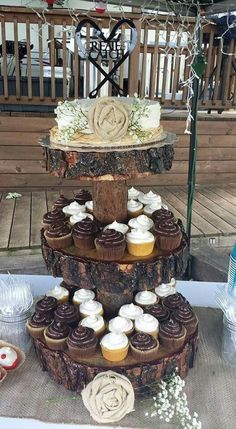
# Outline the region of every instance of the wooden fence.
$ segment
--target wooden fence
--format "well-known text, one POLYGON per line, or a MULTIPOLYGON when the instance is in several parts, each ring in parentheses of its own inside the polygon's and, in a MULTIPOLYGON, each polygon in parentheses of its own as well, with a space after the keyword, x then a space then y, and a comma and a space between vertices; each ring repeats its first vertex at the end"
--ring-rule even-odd
MULTIPOLYGON (((11 7, 0 7, 0 21, 1 25, 0 38, 0 105, 16 104, 27 105, 55 105, 59 99, 70 99, 86 97, 93 88, 94 84, 101 80, 101 74, 86 60, 81 59, 78 55, 76 41, 73 34, 73 28, 77 23, 71 17, 66 10, 55 10, 45 13, 46 23, 31 9, 11 7), (20 52, 18 43, 25 39, 20 52), (48 65, 48 75, 44 73, 48 65), (32 50, 31 42, 34 46, 32 50)), ((138 41, 134 50, 128 60, 121 67, 117 76, 119 84, 131 95, 136 92, 141 96, 159 100, 164 107, 171 107, 184 109, 188 93, 187 87, 180 84, 188 78, 191 58, 188 51, 189 35, 193 31, 194 23, 193 18, 189 18, 189 22, 185 32, 180 36, 177 31, 178 23, 173 22, 165 27, 165 16, 161 25, 150 21, 141 22, 139 14, 127 14, 135 23, 138 35, 138 41)), ((227 56, 223 53, 218 39, 216 26, 207 24, 204 28, 203 43, 207 64, 204 76, 201 83, 200 108, 221 110, 235 108, 236 102, 236 75, 234 65, 234 58, 236 50, 235 41, 231 41, 224 47, 223 51, 232 54, 227 56)), ((100 17, 94 16, 102 29, 111 29, 114 24, 106 14, 100 17)), ((124 24, 121 31, 121 39, 127 37, 128 31, 124 24)), ((111 59, 107 66, 108 71, 112 68, 113 64, 111 59)), ((113 94, 110 83, 107 89, 109 95, 113 94)), ((114 14, 114 18, 119 19, 118 15, 114 14)), ((79 21, 83 16, 77 16, 79 21)))

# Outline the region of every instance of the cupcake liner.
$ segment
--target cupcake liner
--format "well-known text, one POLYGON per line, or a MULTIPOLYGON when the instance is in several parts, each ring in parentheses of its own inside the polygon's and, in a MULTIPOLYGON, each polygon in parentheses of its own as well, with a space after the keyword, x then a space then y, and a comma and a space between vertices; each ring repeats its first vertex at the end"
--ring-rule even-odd
POLYGON ((47 231, 45 231, 44 235, 49 246, 55 249, 59 249, 66 248, 71 246, 73 242, 72 239, 72 234, 71 232, 65 236, 63 237, 57 237, 51 238, 47 236, 47 231))
POLYGON ((0 365, 0 383, 3 382, 7 375, 7 371, 2 367, 0 365))

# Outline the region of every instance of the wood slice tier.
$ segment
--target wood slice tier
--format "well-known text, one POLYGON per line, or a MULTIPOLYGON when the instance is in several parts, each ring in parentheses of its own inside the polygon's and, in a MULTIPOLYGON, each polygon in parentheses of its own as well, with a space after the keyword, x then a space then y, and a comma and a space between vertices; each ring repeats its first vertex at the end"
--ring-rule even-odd
POLYGON ((41 340, 34 340, 36 352, 43 370, 48 372, 50 377, 56 382, 63 385, 65 388, 79 393, 98 373, 111 369, 128 377, 136 391, 142 391, 149 385, 158 381, 178 368, 179 375, 183 378, 187 376, 189 368, 192 368, 196 354, 198 338, 197 330, 192 337, 187 339, 184 346, 179 350, 172 353, 167 353, 165 349, 161 347, 158 352, 159 356, 155 361, 142 363, 136 361, 129 355, 125 360, 119 363, 114 363, 106 361, 98 351, 95 356, 82 360, 76 361, 70 357, 69 353, 50 350, 41 340))

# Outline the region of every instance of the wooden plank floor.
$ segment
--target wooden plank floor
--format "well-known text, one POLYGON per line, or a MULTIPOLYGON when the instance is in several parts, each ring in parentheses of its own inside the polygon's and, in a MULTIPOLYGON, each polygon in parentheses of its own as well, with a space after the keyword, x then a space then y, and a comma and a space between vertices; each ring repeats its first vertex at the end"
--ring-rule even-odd
MULTIPOLYGON (((232 246, 236 240, 236 184, 219 186, 215 185, 201 187, 197 187, 193 206, 192 225, 192 242, 200 245, 204 244, 214 246, 232 246)), ((0 194, 0 251, 4 252, 19 250, 35 250, 40 248, 40 235, 39 233, 43 214, 51 208, 53 203, 59 195, 59 191, 42 191, 26 192, 22 193, 22 198, 15 200, 5 200, 6 194, 0 194)), ((172 186, 170 187, 154 187, 152 189, 160 194, 163 200, 175 214, 186 226, 186 215, 187 187, 172 186)), ((63 194, 69 197, 73 197, 73 191, 69 189, 64 189, 63 194)), ((141 188, 146 191, 151 188, 141 188)))

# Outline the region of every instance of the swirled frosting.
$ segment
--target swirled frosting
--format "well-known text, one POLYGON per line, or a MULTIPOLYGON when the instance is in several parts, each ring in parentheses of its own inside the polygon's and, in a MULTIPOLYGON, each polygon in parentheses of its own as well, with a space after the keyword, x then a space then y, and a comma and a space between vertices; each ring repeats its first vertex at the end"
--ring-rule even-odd
POLYGON ((90 315, 81 320, 80 324, 83 326, 85 326, 91 328, 96 332, 103 328, 104 326, 104 320, 102 316, 98 315, 90 315))
POLYGON ((114 222, 108 225, 104 228, 104 230, 111 229, 112 229, 116 231, 123 233, 121 234, 126 234, 129 229, 128 225, 121 223, 116 222, 118 221, 114 221, 114 222))
POLYGON ((49 224, 54 223, 58 221, 65 221, 66 217, 64 213, 60 210, 58 209, 54 209, 44 214, 43 219, 43 223, 49 224))
POLYGON ((149 215, 150 215, 155 211, 162 208, 162 203, 160 202, 154 202, 154 203, 147 205, 144 207, 144 214, 149 215))
POLYGON ((159 329, 159 323, 158 321, 155 317, 150 314, 149 314, 146 313, 139 316, 135 319, 135 329, 146 333, 151 333, 159 329))
POLYGON ((46 232, 46 236, 49 238, 57 238, 67 236, 71 231, 69 225, 64 223, 63 221, 57 221, 57 222, 50 224, 49 228, 46 232))
POLYGON ((54 319, 56 322, 60 322, 70 324, 79 321, 79 311, 77 307, 71 304, 67 303, 66 303, 58 306, 54 313, 54 319))
POLYGON ((174 319, 180 323, 187 324, 191 322, 196 320, 196 317, 192 309, 187 305, 182 305, 176 309, 173 314, 174 319))
POLYGON ((132 320, 129 319, 124 317, 118 316, 109 321, 108 329, 112 332, 121 332, 126 334, 127 333, 133 330, 133 324, 132 320))
POLYGON ((172 319, 168 320, 170 321, 163 322, 160 326, 160 328, 159 333, 165 336, 165 337, 174 338, 179 338, 183 336, 186 331, 182 325, 176 321, 172 319))
POLYGON ((93 329, 85 326, 79 325, 79 326, 70 332, 69 336, 67 341, 69 345, 73 347, 84 348, 89 348, 97 345, 97 338, 93 329))
POLYGON ((93 220, 94 218, 92 214, 84 212, 80 212, 71 216, 70 217, 70 224, 73 225, 77 224, 77 223, 82 221, 83 220, 88 219, 93 220))
POLYGON ((101 233, 96 239, 96 244, 97 244, 103 247, 118 247, 122 246, 125 242, 125 239, 124 234, 118 231, 116 231, 112 229, 107 229, 101 233))
POLYGON ((95 237, 98 231, 98 227, 97 222, 93 220, 87 216, 87 217, 76 223, 74 228, 73 231, 73 236, 79 237, 80 238, 95 237))
POLYGON ((128 199, 130 200, 134 200, 138 199, 140 192, 141 191, 139 191, 133 187, 132 187, 128 189, 128 199))
POLYGON ((161 305, 162 304, 155 303, 155 304, 148 306, 145 308, 145 312, 152 315, 153 316, 160 322, 163 322, 168 320, 170 316, 170 314, 169 310, 161 305))
POLYGON ((167 210, 163 208, 157 210, 152 213, 152 218, 155 224, 157 224, 164 220, 176 221, 176 220, 173 214, 170 210, 167 210))
POLYGON ((92 211, 93 211, 93 200, 89 200, 91 201, 86 201, 85 204, 86 209, 92 211))
POLYGON ((58 304, 58 303, 57 299, 51 296, 45 296, 44 298, 38 301, 35 308, 37 313, 44 313, 42 314, 48 313, 52 313, 56 308, 58 304))
POLYGON ((14 363, 18 361, 18 358, 17 353, 13 348, 8 346, 5 346, 0 348, 0 365, 5 369, 13 367, 14 363))
POLYGON ((73 302, 79 303, 79 304, 85 301, 92 300, 95 298, 95 293, 91 290, 86 289, 82 288, 80 289, 75 291, 74 295, 73 296, 73 302))
POLYGON ((155 224, 155 233, 158 235, 169 237, 176 237, 180 235, 182 233, 178 224, 170 220, 164 220, 157 224, 155 224))
POLYGON ((90 192, 89 191, 84 189, 80 189, 78 193, 77 192, 73 199, 81 205, 83 205, 88 201, 92 200, 92 196, 90 192))
POLYGON ((31 327, 36 328, 40 328, 45 327, 51 324, 52 320, 53 320, 53 316, 49 314, 37 313, 35 312, 28 321, 28 323, 31 327))
POLYGON ((122 306, 121 307, 119 311, 119 316, 127 318, 133 320, 137 317, 143 314, 143 309, 140 307, 132 303, 130 304, 126 304, 122 306))
POLYGON ((155 239, 154 235, 150 232, 146 230, 134 229, 132 229, 131 232, 130 232, 126 234, 126 238, 127 242, 139 244, 144 243, 150 243, 155 241, 155 239))
POLYGON ((174 310, 178 308, 180 306, 184 304, 186 304, 186 299, 180 293, 177 293, 170 295, 164 298, 163 303, 163 305, 170 309, 170 310, 174 310))
POLYGON ((131 228, 138 229, 140 229, 146 231, 150 230, 153 226, 154 224, 152 220, 153 219, 151 219, 145 215, 141 215, 137 217, 130 219, 129 223, 128 224, 131 228))
POLYGON ((62 211, 67 215, 71 215, 71 216, 80 212, 85 212, 86 208, 85 209, 85 205, 80 205, 77 201, 73 201, 67 206, 63 207, 62 211))
POLYGON ((157 297, 153 292, 145 290, 145 291, 138 292, 135 296, 135 302, 140 305, 144 305, 144 306, 153 304, 157 301, 157 297))
POLYGON ((130 213, 134 213, 143 209, 143 204, 139 202, 132 199, 130 199, 127 204, 127 209, 130 213))
POLYGON ((128 345, 128 340, 127 336, 123 333, 119 332, 111 332, 107 334, 101 339, 100 345, 104 347, 111 350, 114 350, 126 348, 128 345))
POLYGON ((172 295, 176 293, 175 288, 175 279, 171 279, 171 282, 169 283, 164 284, 164 283, 159 286, 155 288, 155 292, 157 296, 162 297, 160 298, 166 297, 170 295, 172 295))
POLYGON ((49 290, 46 294, 46 296, 50 296, 54 297, 58 300, 60 300, 64 298, 69 296, 69 291, 65 288, 59 285, 56 285, 54 288, 49 290))
POLYGON ((53 208, 57 209, 61 209, 66 206, 69 205, 70 201, 68 198, 66 198, 62 193, 58 199, 57 199, 53 205, 53 208))
POLYGON ((151 204, 155 202, 156 203, 161 203, 161 199, 160 195, 157 194, 152 192, 153 191, 149 191, 149 192, 145 194, 146 193, 140 192, 138 199, 139 201, 145 205, 151 204))
POLYGON ((138 350, 143 351, 147 351, 157 347, 157 340, 151 335, 147 333, 139 332, 141 333, 136 333, 131 337, 130 342, 132 346, 138 350))
POLYGON ((57 340, 66 338, 69 335, 70 329, 68 325, 64 323, 54 321, 47 329, 46 332, 47 337, 57 340))
POLYGON ((91 300, 87 300, 81 303, 79 308, 80 312, 81 313, 85 315, 97 315, 103 313, 103 307, 101 303, 97 301, 91 300))

